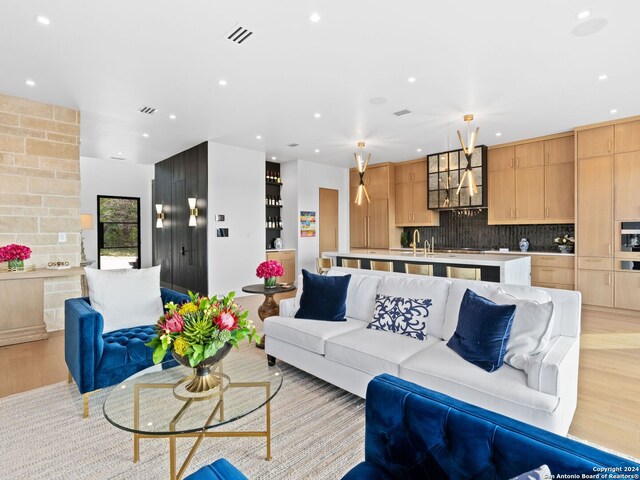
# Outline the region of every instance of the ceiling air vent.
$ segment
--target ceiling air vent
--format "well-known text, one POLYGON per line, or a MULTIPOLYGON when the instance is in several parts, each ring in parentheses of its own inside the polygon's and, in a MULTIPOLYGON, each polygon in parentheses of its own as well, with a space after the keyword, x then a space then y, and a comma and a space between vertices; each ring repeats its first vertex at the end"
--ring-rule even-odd
POLYGON ((407 114, 411 113, 411 111, 407 109, 402 109, 404 110, 400 110, 393 113, 394 115, 399 117, 407 114))
POLYGON ((138 111, 141 113, 150 115, 154 115, 158 110, 157 108, 148 106, 143 106, 138 109, 138 111))
POLYGON ((300 145, 296 143, 292 143, 287 145, 289 147, 296 147, 300 145))
POLYGON ((233 42, 237 44, 241 44, 251 36, 253 32, 242 26, 238 26, 237 23, 227 34, 227 38, 233 42))

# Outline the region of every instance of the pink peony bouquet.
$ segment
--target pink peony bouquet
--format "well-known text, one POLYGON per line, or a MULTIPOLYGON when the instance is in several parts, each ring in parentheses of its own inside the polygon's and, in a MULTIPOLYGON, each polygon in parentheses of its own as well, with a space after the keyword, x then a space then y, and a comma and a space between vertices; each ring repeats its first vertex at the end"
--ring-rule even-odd
POLYGON ((280 277, 284 275, 284 270, 281 264, 276 260, 268 260, 259 264, 256 270, 256 276, 259 278, 265 278, 280 277))
POLYGON ((0 262, 8 262, 16 260, 23 261, 29 259, 31 255, 32 251, 30 248, 22 245, 10 244, 0 248, 0 262))

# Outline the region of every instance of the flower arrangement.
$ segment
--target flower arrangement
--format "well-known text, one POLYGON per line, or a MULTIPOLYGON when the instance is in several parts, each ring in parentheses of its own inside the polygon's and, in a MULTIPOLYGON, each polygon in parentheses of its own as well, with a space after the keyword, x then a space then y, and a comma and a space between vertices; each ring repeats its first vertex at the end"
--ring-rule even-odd
POLYGON ((30 248, 22 245, 10 244, 0 248, 0 262, 8 262, 8 266, 9 270, 18 270, 24 268, 24 261, 30 258, 32 251, 30 248))
POLYGON ((154 363, 160 363, 164 358, 167 351, 171 350, 178 355, 187 358, 191 367, 195 367, 202 361, 213 356, 227 343, 237 347, 241 341, 246 340, 259 342, 260 338, 256 331, 252 321, 247 319, 248 311, 243 310, 234 300, 235 291, 219 299, 216 295, 210 298, 189 292, 190 301, 178 306, 172 302, 166 304, 167 313, 158 320, 156 327, 157 335, 146 345, 154 349, 153 356, 154 363))
POLYGON ((276 286, 276 278, 284 275, 284 270, 282 266, 279 261, 275 260, 268 260, 259 264, 256 270, 256 276, 259 278, 263 278, 265 287, 270 288, 276 286))
POLYGON ((575 243, 575 238, 569 234, 565 234, 564 236, 555 238, 554 243, 560 246, 562 245, 567 246, 573 246, 575 243))

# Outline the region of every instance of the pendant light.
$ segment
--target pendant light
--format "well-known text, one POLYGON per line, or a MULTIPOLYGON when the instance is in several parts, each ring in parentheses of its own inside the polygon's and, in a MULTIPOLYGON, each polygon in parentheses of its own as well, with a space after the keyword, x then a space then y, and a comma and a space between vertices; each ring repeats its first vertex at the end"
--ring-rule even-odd
POLYGON ((368 165, 371 157, 371 153, 368 154, 367 160, 363 162, 364 154, 363 150, 365 146, 365 142, 361 141, 356 145, 360 148, 360 153, 354 152, 354 156, 359 176, 359 183, 355 201, 357 205, 362 205, 363 193, 366 198, 369 204, 370 203, 370 199, 365 186, 364 179, 365 172, 368 165))
POLYGON ((462 187, 466 179, 469 189, 469 195, 472 196, 478 193, 478 189, 473 176, 471 165, 471 161, 475 148, 479 130, 478 126, 472 134, 471 131, 470 122, 473 121, 473 114, 466 114, 463 118, 466 123, 467 121, 467 147, 459 130, 457 132, 464 154, 467 160, 467 164, 462 177, 460 180, 458 188, 456 193, 459 194, 462 187))

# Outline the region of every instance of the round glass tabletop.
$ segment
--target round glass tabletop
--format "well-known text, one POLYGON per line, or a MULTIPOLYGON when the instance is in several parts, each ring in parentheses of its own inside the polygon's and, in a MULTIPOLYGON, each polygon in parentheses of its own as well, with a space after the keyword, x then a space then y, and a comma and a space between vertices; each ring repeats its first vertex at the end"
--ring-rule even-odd
POLYGON ((150 367, 130 377, 116 387, 108 394, 103 408, 106 419, 115 426, 130 432, 148 435, 169 435, 179 433, 190 433, 209 429, 232 422, 262 407, 277 394, 282 384, 282 373, 277 366, 269 366, 266 358, 259 358, 251 354, 244 353, 240 350, 233 349, 221 363, 222 387, 216 388, 207 395, 193 398, 181 388, 186 377, 192 375, 192 369, 178 365, 171 361, 150 367))

